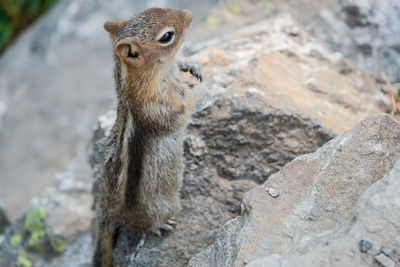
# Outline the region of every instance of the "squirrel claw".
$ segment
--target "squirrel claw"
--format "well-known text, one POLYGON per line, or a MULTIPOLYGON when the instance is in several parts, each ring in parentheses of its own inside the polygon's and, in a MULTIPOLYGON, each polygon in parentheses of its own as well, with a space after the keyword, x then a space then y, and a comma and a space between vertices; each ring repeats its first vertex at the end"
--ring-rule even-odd
POLYGON ((162 237, 162 234, 160 229, 162 228, 156 230, 150 231, 160 237, 162 237))
POLYGON ((174 230, 177 223, 177 220, 174 218, 170 218, 162 225, 158 229, 150 231, 160 237, 162 237, 162 230, 165 231, 169 231, 169 232, 174 230))
POLYGON ((192 69, 190 72, 194 77, 196 77, 197 80, 201 82, 202 82, 202 76, 200 72, 200 74, 196 73, 192 73, 192 69))
POLYGON ((179 66, 180 70, 184 72, 188 72, 189 71, 191 75, 193 75, 198 81, 202 82, 201 66, 198 61, 194 60, 188 60, 181 62, 179 66))
POLYGON ((177 225, 177 220, 175 218, 171 218, 169 219, 168 219, 166 224, 173 226, 177 225))
POLYGON ((194 76, 198 81, 202 82, 201 65, 196 62, 197 64, 190 67, 190 74, 194 76))
POLYGON ((174 227, 167 222, 167 223, 164 224, 159 228, 166 231, 173 231, 174 229, 174 227))
POLYGON ((196 62, 197 63, 191 66, 190 67, 190 74, 191 74, 195 77, 196 77, 197 80, 201 82, 203 81, 203 76, 201 76, 201 66, 200 64, 196 62))

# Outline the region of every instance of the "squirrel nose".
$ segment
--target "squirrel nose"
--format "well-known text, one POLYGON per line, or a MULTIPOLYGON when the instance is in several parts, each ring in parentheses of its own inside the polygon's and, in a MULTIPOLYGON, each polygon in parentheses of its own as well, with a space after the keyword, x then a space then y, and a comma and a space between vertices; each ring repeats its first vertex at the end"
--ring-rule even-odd
POLYGON ((189 10, 185 9, 182 9, 181 12, 183 12, 186 19, 187 18, 189 20, 189 24, 192 20, 192 14, 189 10))

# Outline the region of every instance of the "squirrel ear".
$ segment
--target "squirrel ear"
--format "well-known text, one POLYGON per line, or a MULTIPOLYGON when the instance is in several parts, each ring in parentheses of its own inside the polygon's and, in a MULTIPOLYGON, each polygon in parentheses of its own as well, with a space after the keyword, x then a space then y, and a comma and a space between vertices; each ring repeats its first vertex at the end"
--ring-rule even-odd
POLYGON ((115 51, 116 55, 120 57, 123 61, 131 61, 139 59, 140 53, 139 55, 139 50, 137 46, 133 41, 127 40, 123 40, 119 42, 118 42, 115 47, 115 51))
POLYGON ((128 24, 128 21, 126 20, 109 20, 104 23, 104 29, 111 34, 115 35, 124 27, 128 24))

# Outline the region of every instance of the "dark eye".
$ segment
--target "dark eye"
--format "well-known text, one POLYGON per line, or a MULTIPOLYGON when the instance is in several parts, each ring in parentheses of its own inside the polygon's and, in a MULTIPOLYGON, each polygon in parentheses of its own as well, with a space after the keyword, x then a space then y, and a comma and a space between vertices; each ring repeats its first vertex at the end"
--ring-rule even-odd
POLYGON ((170 32, 167 32, 157 41, 162 44, 166 44, 170 42, 172 39, 174 35, 174 32, 172 31, 168 31, 170 32))

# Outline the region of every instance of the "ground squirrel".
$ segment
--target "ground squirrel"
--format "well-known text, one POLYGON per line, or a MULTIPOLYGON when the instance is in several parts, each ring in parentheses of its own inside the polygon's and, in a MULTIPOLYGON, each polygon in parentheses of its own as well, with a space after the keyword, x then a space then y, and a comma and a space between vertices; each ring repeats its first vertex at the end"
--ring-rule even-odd
POLYGON ((175 223, 172 217, 180 207, 179 194, 183 165, 183 141, 184 129, 193 105, 193 98, 188 85, 181 80, 179 70, 190 73, 201 81, 201 68, 198 62, 190 59, 176 60, 175 56, 184 38, 185 33, 193 18, 189 11, 157 8, 150 8, 128 20, 117 20, 107 21, 104 25, 105 30, 109 32, 114 47, 114 74, 118 104, 116 121, 106 144, 102 174, 95 197, 94 240, 95 249, 93 262, 95 266, 110 266, 112 262, 112 252, 117 228, 121 226, 136 231, 160 233, 160 229, 172 230, 175 223))

